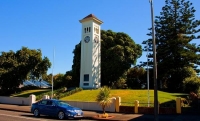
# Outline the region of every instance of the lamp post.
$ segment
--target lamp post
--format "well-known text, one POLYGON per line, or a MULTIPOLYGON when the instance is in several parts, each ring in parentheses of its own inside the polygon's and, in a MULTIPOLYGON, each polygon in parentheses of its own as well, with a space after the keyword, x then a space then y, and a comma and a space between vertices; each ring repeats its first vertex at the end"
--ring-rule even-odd
POLYGON ((54 86, 53 79, 53 75, 54 63, 55 50, 55 49, 54 47, 53 54, 53 58, 52 71, 52 94, 51 96, 52 100, 54 95, 53 94, 53 84, 54 86))
POLYGON ((148 54, 149 48, 148 41, 146 42, 147 46, 146 44, 147 48, 147 87, 148 93, 147 91, 148 95, 147 93, 148 101, 148 108, 149 106, 150 99, 149 90, 149 72, 148 59, 148 54))
POLYGON ((154 120, 157 121, 158 121, 158 101, 157 86, 157 69, 156 54, 156 46, 155 37, 154 22, 154 17, 153 4, 153 0, 149 0, 151 9, 151 15, 152 31, 152 35, 153 51, 153 69, 154 85, 154 120))

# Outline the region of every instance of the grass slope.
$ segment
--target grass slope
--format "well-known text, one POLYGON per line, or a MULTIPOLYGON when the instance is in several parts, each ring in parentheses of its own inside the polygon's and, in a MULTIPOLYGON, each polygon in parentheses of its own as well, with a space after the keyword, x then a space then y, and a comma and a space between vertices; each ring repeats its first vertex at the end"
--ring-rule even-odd
MULTIPOLYGON (((121 104, 124 105, 133 106, 136 99, 137 100, 140 102, 140 106, 143 105, 147 105, 148 99, 148 91, 146 90, 133 90, 129 89, 125 90, 124 89, 114 90, 112 88, 111 93, 111 97, 117 97, 117 96, 121 97, 121 104)), ((69 101, 78 101, 91 102, 95 102, 96 97, 99 92, 99 90, 83 90, 74 94, 60 99, 60 100, 69 101)), ((160 104, 175 102, 176 97, 186 97, 187 95, 188 94, 180 93, 169 93, 161 91, 158 91, 158 100, 160 104)), ((50 89, 38 89, 36 90, 29 90, 21 92, 22 93, 11 95, 14 97, 28 97, 32 94, 36 95, 37 96, 43 93, 50 91, 50 89)), ((150 106, 153 106, 154 98, 154 90, 149 90, 150 100, 150 106)))
POLYGON ((34 90, 29 90, 23 91, 20 93, 11 95, 11 97, 28 97, 32 94, 36 95, 36 96, 46 92, 50 91, 50 89, 36 89, 34 90))
MULTIPOLYGON (((147 95, 148 97, 148 91, 146 90, 111 90, 111 97, 117 97, 117 96, 121 97, 121 101, 122 105, 134 105, 134 101, 137 100, 143 105, 147 105, 148 100, 147 95)), ((99 91, 100 90, 84 90, 82 91, 69 96, 62 98, 61 99, 61 100, 70 101, 85 101, 85 102, 89 101, 94 102, 99 91)), ((183 97, 187 94, 179 93, 168 93, 166 92, 158 91, 158 100, 160 104, 164 103, 171 102, 175 101, 176 97, 183 97)), ((149 90, 150 100, 151 105, 153 105, 154 99, 154 90, 149 90)))

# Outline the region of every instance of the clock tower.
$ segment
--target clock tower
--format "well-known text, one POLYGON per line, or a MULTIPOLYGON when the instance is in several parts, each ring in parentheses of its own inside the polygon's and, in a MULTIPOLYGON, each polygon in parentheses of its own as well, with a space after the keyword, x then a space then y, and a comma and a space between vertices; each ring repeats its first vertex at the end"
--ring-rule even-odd
POLYGON ((82 30, 81 49, 81 54, 80 73, 80 87, 83 88, 88 89, 92 89, 99 88, 101 85, 101 40, 101 30, 100 26, 103 22, 96 17, 92 14, 91 14, 80 20, 80 22, 82 25, 82 30))

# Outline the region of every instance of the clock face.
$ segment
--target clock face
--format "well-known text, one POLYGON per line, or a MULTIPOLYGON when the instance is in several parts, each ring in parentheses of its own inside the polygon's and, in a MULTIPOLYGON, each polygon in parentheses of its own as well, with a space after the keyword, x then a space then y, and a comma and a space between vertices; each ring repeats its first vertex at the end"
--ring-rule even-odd
POLYGON ((99 37, 97 36, 95 36, 94 41, 96 43, 100 42, 99 41, 99 37))
POLYGON ((84 39, 84 40, 87 44, 90 40, 90 37, 88 36, 87 35, 84 39))

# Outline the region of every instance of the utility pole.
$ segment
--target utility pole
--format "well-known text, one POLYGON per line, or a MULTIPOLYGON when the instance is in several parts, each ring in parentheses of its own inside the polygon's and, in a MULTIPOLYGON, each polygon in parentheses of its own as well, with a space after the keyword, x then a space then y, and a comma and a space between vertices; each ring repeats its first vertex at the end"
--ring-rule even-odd
POLYGON ((52 93, 51 97, 53 100, 53 87, 54 83, 53 80, 53 76, 54 64, 54 59, 55 53, 55 49, 54 47, 53 54, 53 58, 52 71, 52 93))
POLYGON ((147 46, 146 44, 147 48, 147 87, 148 93, 147 91, 148 95, 147 93, 148 103, 148 108, 149 106, 150 101, 149 88, 149 72, 148 59, 148 54, 149 48, 148 41, 146 42, 147 46))
POLYGON ((152 31, 152 35, 153 51, 153 69, 154 85, 154 121, 158 121, 158 101, 157 86, 157 69, 156 54, 156 46, 155 37, 154 22, 154 17, 153 4, 153 0, 149 0, 151 9, 151 15, 152 31))

